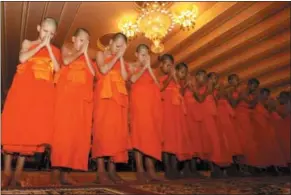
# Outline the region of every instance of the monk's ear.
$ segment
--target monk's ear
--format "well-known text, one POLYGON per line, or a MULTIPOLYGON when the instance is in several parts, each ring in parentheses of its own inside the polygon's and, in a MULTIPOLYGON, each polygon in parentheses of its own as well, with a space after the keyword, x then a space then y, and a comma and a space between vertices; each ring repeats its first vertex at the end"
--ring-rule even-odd
POLYGON ((37 31, 40 32, 41 26, 39 25, 37 25, 37 31))
POLYGON ((112 45, 113 41, 114 40, 110 39, 109 44, 110 45, 112 45))
POLYGON ((74 35, 72 38, 72 42, 74 43, 76 39, 76 37, 74 35))
POLYGON ((135 56, 138 57, 138 53, 136 52, 135 51, 135 56))

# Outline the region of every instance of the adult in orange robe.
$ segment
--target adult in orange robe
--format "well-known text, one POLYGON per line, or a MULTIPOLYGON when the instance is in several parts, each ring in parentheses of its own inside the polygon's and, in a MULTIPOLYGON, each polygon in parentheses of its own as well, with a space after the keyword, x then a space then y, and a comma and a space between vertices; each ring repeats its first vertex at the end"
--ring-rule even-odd
POLYGON ((265 167, 273 166, 278 167, 286 165, 286 161, 282 152, 280 148, 279 143, 276 137, 275 129, 272 123, 271 116, 267 109, 267 101, 271 93, 269 89, 264 88, 260 89, 260 93, 258 97, 258 101, 256 105, 253 113, 251 117, 255 128, 254 137, 256 141, 259 150, 258 154, 260 158, 262 166, 265 167))
POLYGON ((217 126, 217 110, 215 102, 213 95, 214 85, 214 80, 210 79, 207 79, 206 70, 199 70, 196 74, 196 78, 197 82, 195 86, 194 93, 196 100, 201 103, 202 126, 203 132, 204 133, 203 138, 205 140, 209 139, 210 145, 210 152, 209 159, 211 167, 211 177, 223 177, 224 175, 220 168, 221 167, 227 167, 231 164, 232 160, 227 150, 223 136, 223 132, 220 132, 217 126))
POLYGON ((231 93, 230 100, 231 104, 235 109, 235 126, 239 136, 245 159, 244 160, 245 166, 246 164, 249 170, 245 172, 252 172, 252 174, 256 174, 255 167, 261 167, 260 160, 258 156, 258 151, 257 144, 254 138, 254 131, 255 131, 253 123, 251 120, 252 109, 250 107, 255 103, 254 93, 259 86, 259 81, 256 79, 249 79, 247 86, 240 84, 238 75, 233 74, 229 80, 229 84, 233 86, 233 90, 229 92, 231 93))
POLYGON ((161 83, 163 119, 162 125, 163 147, 162 149, 164 158, 163 160, 165 168, 165 174, 166 178, 171 179, 175 179, 179 177, 179 173, 177 163, 179 162, 176 160, 183 161, 188 160, 192 158, 189 135, 188 135, 186 126, 185 107, 182 95, 180 93, 180 87, 179 81, 185 79, 188 69, 186 64, 180 64, 173 68, 174 58, 169 54, 165 54, 159 58, 161 63, 160 65, 162 72, 165 75, 160 78, 161 83))
POLYGON ((132 83, 131 87, 130 102, 131 124, 131 140, 132 148, 135 149, 135 155, 137 171, 136 175, 138 181, 143 183, 152 180, 159 180, 156 174, 154 163, 154 159, 161 161, 162 157, 162 146, 161 127, 162 121, 160 89, 159 83, 156 78, 150 65, 149 47, 143 43, 137 46, 136 52, 137 62, 130 64, 130 70, 131 76, 130 80, 132 83), (143 162, 143 156, 145 156, 146 169, 147 173, 146 175, 145 172, 143 162))
POLYGON ((128 96, 125 82, 128 76, 126 65, 124 61, 123 56, 126 50, 127 39, 126 36, 121 33, 117 33, 110 41, 110 55, 105 56, 103 52, 97 52, 97 65, 101 73, 98 80, 94 93, 93 129, 93 134, 92 157, 97 159, 97 168, 99 182, 103 184, 120 183, 124 181, 116 174, 116 163, 127 163, 128 161, 129 140, 128 123, 128 96), (104 162, 105 157, 109 157, 108 170, 109 174, 106 172, 104 162))
POLYGON ((278 114, 280 117, 280 118, 277 122, 275 127, 276 129, 276 134, 279 141, 280 146, 283 153, 290 169, 291 169, 290 150, 290 105, 289 107, 290 101, 290 96, 288 92, 286 91, 284 91, 280 93, 278 98, 279 102, 279 104, 276 109, 278 114))
POLYGON ((54 172, 58 173, 61 171, 61 179, 53 182, 71 184, 76 183, 69 177, 68 169, 87 171, 88 169, 88 160, 91 142, 91 130, 93 106, 93 78, 95 71, 91 61, 88 55, 89 33, 86 29, 78 28, 72 37, 73 47, 65 44, 62 49, 62 54, 63 62, 57 82, 56 89, 55 117, 54 122, 54 132, 53 137, 51 159, 52 167, 57 168, 54 172))
POLYGON ((193 90, 195 83, 195 77, 189 74, 183 87, 183 91, 182 92, 184 96, 185 104, 187 110, 186 117, 186 122, 188 134, 189 134, 192 152, 192 159, 188 161, 184 162, 184 167, 182 171, 183 176, 186 177, 202 178, 203 177, 197 170, 197 162, 198 158, 203 159, 204 159, 205 155, 203 151, 202 128, 202 118, 200 114, 199 113, 200 109, 200 105, 196 100, 193 95, 194 89, 193 90))
POLYGON ((227 91, 226 91, 229 86, 224 85, 222 81, 219 81, 219 77, 216 72, 212 72, 208 74, 209 79, 213 80, 214 85, 214 92, 213 94, 216 101, 217 107, 217 127, 220 133, 222 134, 224 142, 226 146, 226 151, 225 149, 224 153, 228 153, 227 155, 232 157, 236 159, 236 163, 239 165, 239 169, 236 168, 236 165, 232 164, 232 166, 227 169, 229 175, 239 176, 241 173, 238 171, 242 169, 241 168, 240 162, 242 159, 243 154, 242 147, 240 144, 237 132, 236 132, 234 120, 234 111, 230 104, 229 104, 227 95, 227 91))
POLYGON ((53 130, 54 98, 54 93, 53 72, 59 70, 59 64, 60 54, 59 49, 50 44, 50 40, 55 34, 57 27, 56 21, 52 18, 45 18, 37 28, 39 35, 38 39, 34 41, 24 40, 21 49, 19 59, 20 63, 17 67, 17 71, 14 77, 12 85, 8 93, 2 115, 2 143, 4 154, 4 176, 2 179, 2 186, 5 187, 9 185, 21 185, 21 177, 26 155, 32 155, 36 152, 40 152, 44 151, 43 145, 51 144, 51 138, 53 130), (11 166, 13 153, 19 153, 16 169, 13 176, 11 166))

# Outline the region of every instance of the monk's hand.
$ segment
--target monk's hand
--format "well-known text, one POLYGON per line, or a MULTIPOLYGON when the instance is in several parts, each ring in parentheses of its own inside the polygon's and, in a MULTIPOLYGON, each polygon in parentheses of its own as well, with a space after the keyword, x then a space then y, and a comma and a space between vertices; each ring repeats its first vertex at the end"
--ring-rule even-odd
POLYGON ((50 39, 48 35, 47 36, 46 35, 42 41, 41 41, 40 45, 43 47, 47 46, 48 44, 49 46, 50 40, 50 39))
POLYGON ((88 41, 84 43, 81 48, 81 52, 85 55, 88 51, 88 47, 89 43, 88 41))
POLYGON ((124 56, 127 46, 125 45, 118 51, 117 56, 118 58, 122 58, 124 56))
POLYGON ((151 68, 150 61, 150 56, 148 55, 144 61, 144 66, 149 69, 151 68))

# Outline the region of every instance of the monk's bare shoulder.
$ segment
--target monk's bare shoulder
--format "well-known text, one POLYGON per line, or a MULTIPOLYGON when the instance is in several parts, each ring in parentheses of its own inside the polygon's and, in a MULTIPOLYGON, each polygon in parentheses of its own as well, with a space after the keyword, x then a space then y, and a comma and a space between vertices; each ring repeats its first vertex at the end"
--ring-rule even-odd
POLYGON ((28 51, 28 50, 32 45, 36 44, 36 41, 31 41, 27 39, 26 39, 24 40, 23 41, 21 47, 21 51, 19 52, 24 52, 28 51))

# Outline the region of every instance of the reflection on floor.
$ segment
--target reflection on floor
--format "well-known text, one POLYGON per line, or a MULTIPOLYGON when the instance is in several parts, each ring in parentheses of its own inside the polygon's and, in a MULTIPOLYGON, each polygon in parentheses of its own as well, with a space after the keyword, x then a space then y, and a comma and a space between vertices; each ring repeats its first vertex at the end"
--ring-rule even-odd
POLYGON ((5 195, 20 194, 45 194, 43 195, 54 194, 58 195, 61 194, 94 194, 98 195, 107 194, 263 194, 290 194, 290 177, 267 177, 245 178, 212 179, 188 179, 172 181, 165 181, 157 183, 153 183, 144 185, 137 184, 135 181, 135 175, 131 172, 126 172, 120 173, 121 177, 127 181, 126 185, 120 185, 102 186, 99 184, 92 184, 96 177, 95 173, 90 172, 88 173, 73 173, 73 178, 79 182, 79 186, 64 186, 60 188, 49 187, 50 172, 34 172, 25 172, 23 176, 23 181, 26 186, 24 189, 14 189, 2 190, 1 194, 5 195))

